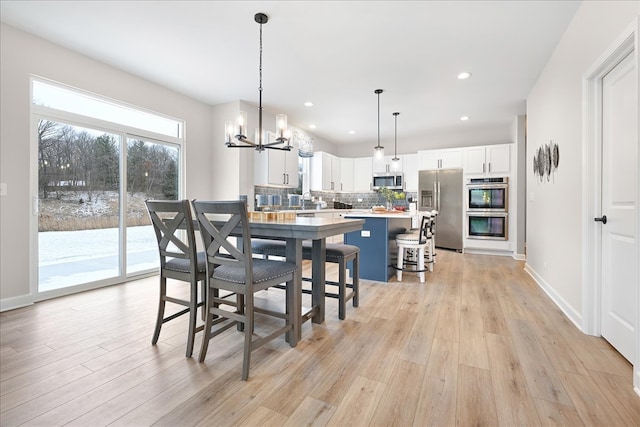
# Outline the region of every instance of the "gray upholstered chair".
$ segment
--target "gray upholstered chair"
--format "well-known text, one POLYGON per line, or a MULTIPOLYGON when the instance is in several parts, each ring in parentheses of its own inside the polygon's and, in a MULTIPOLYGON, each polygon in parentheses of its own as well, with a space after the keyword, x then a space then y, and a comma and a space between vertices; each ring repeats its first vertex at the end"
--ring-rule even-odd
MULTIPOLYGON (((360 248, 354 245, 331 243, 327 243, 325 250, 327 263, 337 263, 339 266, 339 278, 338 282, 325 280, 326 284, 338 287, 338 293, 329 292, 325 292, 325 296, 338 299, 338 315, 339 319, 344 320, 346 316, 346 303, 351 299, 354 308, 359 306, 359 260, 360 248), (347 267, 349 262, 352 262, 352 279, 351 283, 347 283, 347 267)), ((254 254, 261 255, 267 259, 271 256, 285 257, 285 241, 261 239, 254 239, 252 242, 252 249, 254 254)), ((312 242, 308 240, 304 240, 302 247, 302 257, 306 260, 312 260, 312 242)), ((310 281, 313 279, 304 276, 301 280, 310 281)), ((310 289, 302 289, 306 293, 311 293, 310 289)))
POLYGON ((251 249, 251 237, 247 217, 246 203, 242 201, 193 201, 206 254, 207 262, 206 268, 207 272, 206 279, 208 288, 206 304, 204 335, 199 360, 204 362, 210 339, 237 324, 240 330, 244 330, 244 352, 242 370, 242 379, 247 380, 249 372, 251 352, 267 342, 293 329, 294 322, 292 309, 279 312, 259 308, 254 306, 254 293, 285 282, 293 282, 296 278, 297 266, 293 263, 271 260, 253 259, 251 249), (274 330, 264 337, 254 337, 253 328, 256 312, 284 319, 284 325, 274 330), (218 297, 221 290, 235 294, 235 301, 218 297))
POLYGON ((160 262, 160 289, 158 310, 156 324, 151 344, 156 344, 163 324, 185 314, 189 313, 189 321, 186 357, 191 357, 194 345, 195 335, 202 327, 196 328, 197 308, 202 305, 206 292, 205 286, 206 272, 206 265, 204 253, 197 253, 190 205, 188 200, 147 200, 146 204, 158 243, 160 262), (167 282, 168 278, 190 283, 190 296, 188 300, 172 297, 167 294, 167 282), (185 306, 186 308, 167 317, 164 317, 165 307, 167 302, 185 306), (198 301, 198 282, 202 282, 201 302, 198 301))

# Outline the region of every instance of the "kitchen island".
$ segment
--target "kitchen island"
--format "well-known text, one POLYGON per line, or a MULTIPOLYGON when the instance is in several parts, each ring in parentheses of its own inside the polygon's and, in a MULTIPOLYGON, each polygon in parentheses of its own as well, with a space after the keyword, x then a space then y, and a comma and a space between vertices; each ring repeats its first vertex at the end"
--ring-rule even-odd
POLYGON ((365 222, 362 230, 346 233, 344 239, 346 244, 354 245, 360 247, 360 278, 365 279, 386 282, 397 272, 393 267, 397 261, 397 249, 395 238, 397 234, 403 233, 411 228, 412 215, 405 213, 354 213, 345 214, 344 218, 352 218, 363 219, 365 222))

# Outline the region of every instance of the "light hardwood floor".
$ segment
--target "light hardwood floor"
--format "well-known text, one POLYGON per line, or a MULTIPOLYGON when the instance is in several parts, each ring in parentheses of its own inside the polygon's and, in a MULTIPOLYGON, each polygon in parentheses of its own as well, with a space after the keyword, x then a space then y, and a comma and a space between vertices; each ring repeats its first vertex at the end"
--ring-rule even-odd
MULTIPOLYGON (((292 349, 280 337, 253 353, 249 381, 241 382, 242 336, 234 328, 212 340, 205 363, 197 363, 199 337, 193 358, 185 358, 186 319, 165 324, 157 347, 150 344, 154 323, 158 283, 157 277, 44 302, 0 315, 0 426, 22 425, 207 426, 481 426, 549 425, 640 426, 640 398, 633 392, 631 367, 604 339, 582 335, 523 271, 523 264, 508 258, 454 253, 439 249, 435 272, 427 275, 427 283, 421 285, 414 276, 406 273, 404 282, 381 283, 362 280, 360 308, 348 307, 346 321, 337 320, 337 301, 328 298, 327 320, 322 326, 305 322, 302 341, 292 349)), ((261 305, 283 305, 283 291, 273 289, 260 293, 261 305)))

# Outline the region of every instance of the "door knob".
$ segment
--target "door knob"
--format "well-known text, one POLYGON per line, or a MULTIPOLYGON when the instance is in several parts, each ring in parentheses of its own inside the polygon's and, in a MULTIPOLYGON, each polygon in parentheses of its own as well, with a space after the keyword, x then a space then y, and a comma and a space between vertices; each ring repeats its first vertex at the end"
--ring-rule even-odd
POLYGON ((607 217, 606 215, 602 215, 604 216, 598 218, 594 218, 594 221, 598 222, 602 222, 604 224, 608 223, 607 222, 607 217))

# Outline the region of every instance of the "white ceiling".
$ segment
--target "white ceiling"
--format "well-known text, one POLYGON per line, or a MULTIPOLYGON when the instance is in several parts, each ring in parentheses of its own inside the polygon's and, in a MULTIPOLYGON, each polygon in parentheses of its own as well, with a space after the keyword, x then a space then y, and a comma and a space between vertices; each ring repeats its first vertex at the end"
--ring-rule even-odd
POLYGON ((385 90, 380 96, 382 145, 393 145, 393 112, 398 110, 398 146, 403 139, 414 140, 430 135, 491 130, 507 136, 514 116, 525 113, 525 99, 580 4, 574 1, 213 1, 0 1, 0 14, 2 21, 103 62, 213 105, 240 99, 257 104, 259 26, 254 20, 254 13, 265 12, 270 20, 263 27, 263 103, 266 111, 287 113, 290 122, 308 131, 311 123, 318 127, 310 132, 337 145, 365 143, 374 146, 377 140, 377 87, 385 90), (470 71, 474 76, 462 82, 455 77, 461 71, 470 71), (314 107, 303 107, 304 101, 313 101, 314 107), (458 120, 463 114, 471 118, 465 122, 458 120))

